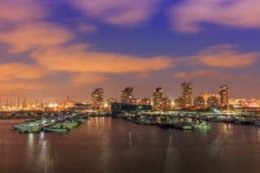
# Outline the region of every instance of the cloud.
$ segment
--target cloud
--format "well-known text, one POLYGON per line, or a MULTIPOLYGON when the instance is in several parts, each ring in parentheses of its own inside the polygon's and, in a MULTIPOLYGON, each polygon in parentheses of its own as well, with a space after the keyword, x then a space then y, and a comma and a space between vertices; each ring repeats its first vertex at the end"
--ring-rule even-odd
POLYGON ((47 47, 60 45, 65 43, 73 39, 73 35, 67 30, 62 27, 58 26, 54 24, 46 23, 40 22, 42 23, 34 23, 22 25, 19 27, 8 31, 2 32, 0 34, 0 42, 2 42, 11 46, 14 52, 21 52, 26 51, 37 48, 45 48, 47 47))
POLYGON ((259 9, 260 5, 260 0, 184 0, 178 5, 174 5, 171 10, 170 14, 172 19, 172 23, 173 29, 176 29, 182 32, 197 32, 203 29, 202 23, 212 23, 217 24, 234 27, 245 28, 260 28, 260 19, 259 21, 260 11, 259 9))
POLYGON ((158 0, 97 0, 75 0, 71 2, 73 3, 73 5, 84 13, 88 16, 92 16, 97 18, 104 22, 109 24, 122 25, 124 26, 141 24, 143 22, 147 21, 151 16, 154 12, 160 1, 158 0))
POLYGON ((198 53, 197 55, 189 57, 184 60, 184 62, 188 62, 190 64, 197 64, 211 67, 222 68, 241 68, 250 66, 257 62, 257 58, 259 58, 259 54, 255 53, 244 53, 237 50, 236 47, 229 45, 224 45, 220 46, 216 46, 208 48, 198 53))
POLYGON ((42 68, 34 65, 23 64, 17 63, 9 63, 7 64, 0 64, 0 72, 1 70, 0 77, 0 81, 13 81, 9 83, 11 83, 15 80, 19 80, 19 79, 23 80, 27 80, 36 79, 43 77, 47 72, 42 68))
POLYGON ((54 71, 77 72, 87 72, 110 73, 137 73, 153 71, 161 70, 172 66, 173 62, 170 58, 164 57, 155 57, 147 58, 131 56, 114 53, 98 52, 90 51, 86 49, 84 45, 80 45, 78 46, 63 47, 55 48, 51 48, 41 51, 36 52, 32 55, 37 62, 39 64, 49 69, 54 71))
POLYGON ((47 10, 40 3, 40 1, 34 0, 1 0, 0 3, 0 23, 16 23, 33 21, 44 17, 48 14, 46 12, 47 10))
POLYGON ((230 76, 221 72, 216 71, 212 70, 208 70, 202 69, 204 70, 189 71, 183 72, 179 72, 174 75, 176 78, 183 79, 191 79, 204 78, 216 80, 216 78, 223 78, 221 79, 226 78, 224 79, 230 78, 230 76))

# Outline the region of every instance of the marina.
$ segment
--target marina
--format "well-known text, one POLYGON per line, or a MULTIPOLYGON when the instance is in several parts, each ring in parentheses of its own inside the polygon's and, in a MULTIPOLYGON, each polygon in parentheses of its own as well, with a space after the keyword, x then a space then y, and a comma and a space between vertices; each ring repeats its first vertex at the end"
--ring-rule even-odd
POLYGON ((192 121, 192 119, 188 118, 177 118, 162 116, 155 117, 153 116, 126 116, 120 115, 119 117, 130 122, 141 125, 153 126, 157 126, 164 129, 168 129, 171 128, 181 130, 199 130, 197 129, 209 130, 211 126, 210 124, 205 121, 201 121, 195 120, 197 121, 192 121))
POLYGON ((38 133, 42 131, 47 132, 64 133, 69 132, 69 131, 85 122, 87 119, 87 117, 83 115, 79 115, 76 114, 72 115, 67 115, 51 117, 45 118, 46 117, 41 118, 28 120, 20 124, 13 125, 13 128, 21 133, 38 133))
POLYGON ((18 173, 27 172, 44 172, 53 173, 76 172, 104 172, 108 173, 137 172, 163 173, 180 172, 209 172, 213 173, 228 172, 245 173, 243 172, 258 173, 260 161, 260 129, 253 126, 242 126, 233 124, 221 123, 212 123, 211 129, 206 132, 199 130, 180 131, 170 128, 166 130, 155 126, 138 125, 124 120, 120 118, 100 117, 91 117, 84 123, 77 128, 73 129, 70 133, 48 133, 42 132, 23 135, 10 130, 11 124, 20 124, 24 120, 0 120, 0 156, 0 172, 14 172, 18 173))
POLYGON ((144 111, 146 112, 132 111, 134 112, 129 111, 118 113, 108 112, 110 111, 102 112, 84 112, 65 111, 61 112, 13 112, 11 116, 3 116, 7 119, 12 119, 12 117, 30 119, 21 124, 13 125, 13 128, 23 133, 38 133, 42 131, 51 132, 63 133, 67 132, 85 122, 88 118, 93 117, 106 117, 121 118, 127 121, 140 125, 152 126, 156 126, 165 129, 171 128, 181 130, 210 130, 211 125, 215 123, 224 123, 228 124, 241 125, 254 126, 259 127, 260 118, 258 112, 252 113, 253 112, 248 113, 212 112, 181 111, 161 112, 154 112, 144 111))

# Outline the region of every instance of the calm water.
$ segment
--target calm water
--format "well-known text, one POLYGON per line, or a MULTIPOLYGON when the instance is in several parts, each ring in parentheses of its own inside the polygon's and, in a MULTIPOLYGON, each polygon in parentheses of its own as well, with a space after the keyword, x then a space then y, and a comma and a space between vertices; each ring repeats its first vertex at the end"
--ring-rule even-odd
POLYGON ((86 123, 74 130, 70 133, 61 135, 46 133, 24 135, 10 129, 12 124, 20 122, 19 120, 0 120, 0 173, 28 173, 32 172, 37 173, 100 173, 136 173, 141 172, 146 173, 191 172, 230 172, 228 173, 260 172, 260 128, 222 124, 215 124, 212 130, 208 133, 198 132, 184 132, 176 130, 165 130, 155 127, 138 126, 120 119, 102 118, 92 118, 86 123))

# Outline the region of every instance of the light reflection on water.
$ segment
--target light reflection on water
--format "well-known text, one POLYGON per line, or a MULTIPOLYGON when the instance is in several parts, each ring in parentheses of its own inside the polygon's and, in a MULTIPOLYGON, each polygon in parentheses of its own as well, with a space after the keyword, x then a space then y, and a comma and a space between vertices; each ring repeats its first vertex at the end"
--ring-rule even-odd
POLYGON ((39 146, 39 156, 37 160, 38 160, 37 163, 38 163, 38 167, 42 167, 42 169, 44 173, 48 173, 50 169, 52 158, 50 158, 50 152, 49 154, 50 149, 47 147, 49 147, 48 145, 48 141, 42 140, 39 144, 40 148, 39 146))
POLYGON ((33 134, 31 133, 23 136, 27 136, 27 141, 28 139, 27 146, 27 165, 34 165, 33 170, 36 172, 41 172, 46 173, 50 172, 51 166, 51 164, 50 164, 52 160, 50 152, 50 145, 49 147, 48 142, 45 138, 45 134, 46 133, 42 132, 38 134, 33 134))
MULTIPOLYGON (((203 131, 185 132, 174 130, 166 130, 155 127, 142 126, 133 124, 120 119, 102 118, 92 118, 87 122, 70 133, 61 135, 48 133, 30 134, 20 134, 15 131, 10 130, 10 126, 1 127, 1 120, 0 123, 0 172, 20 172, 53 173, 75 172, 79 173, 84 172, 103 172, 107 173, 138 172, 160 173, 181 172, 259 172, 260 166, 260 128, 219 123, 214 124, 211 130, 207 132, 203 131)), ((15 123, 9 121, 10 125, 15 123)))

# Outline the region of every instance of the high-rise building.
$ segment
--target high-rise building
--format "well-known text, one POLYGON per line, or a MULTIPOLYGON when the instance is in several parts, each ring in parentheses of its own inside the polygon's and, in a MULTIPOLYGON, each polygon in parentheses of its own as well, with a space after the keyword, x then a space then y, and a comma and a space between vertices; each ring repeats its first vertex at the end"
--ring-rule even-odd
POLYGON ((168 111, 172 110, 172 106, 171 105, 172 103, 170 99, 171 98, 165 97, 163 98, 162 99, 161 110, 164 111, 168 111))
POLYGON ((133 88, 132 87, 128 87, 124 89, 121 93, 121 102, 124 103, 132 103, 133 99, 134 99, 133 96, 133 88))
POLYGON ((206 103, 204 98, 202 97, 204 96, 198 96, 194 101, 194 105, 196 109, 205 109, 206 107, 206 103))
POLYGON ((192 83, 183 82, 181 85, 182 89, 182 97, 184 101, 185 105, 185 108, 189 108, 193 106, 192 94, 193 90, 192 83))
POLYGON ((219 90, 220 100, 220 106, 224 108, 227 108, 229 103, 229 92, 228 94, 229 89, 228 85, 221 85, 219 90))
POLYGON ((177 109, 181 109, 185 108, 185 101, 183 97, 178 97, 180 98, 175 99, 175 104, 177 108, 177 109))
POLYGON ((94 110, 98 110, 101 109, 103 101, 103 98, 104 92, 102 88, 96 88, 92 93, 92 106, 94 110))
POLYGON ((210 108, 219 108, 219 100, 217 96, 212 95, 208 97, 207 102, 207 107, 210 108))
POLYGON ((162 87, 157 87, 153 94, 153 109, 157 111, 161 110, 162 106, 163 94, 164 91, 163 91, 162 87))

